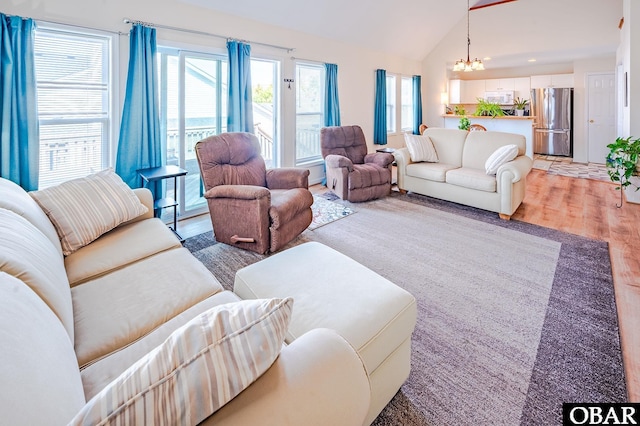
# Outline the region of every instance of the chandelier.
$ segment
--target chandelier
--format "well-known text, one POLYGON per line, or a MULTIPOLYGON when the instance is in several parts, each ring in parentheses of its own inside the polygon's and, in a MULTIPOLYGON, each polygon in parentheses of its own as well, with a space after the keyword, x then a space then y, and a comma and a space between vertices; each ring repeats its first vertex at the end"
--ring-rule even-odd
POLYGON ((465 72, 470 72, 476 70, 484 70, 484 66, 482 61, 476 58, 471 62, 469 53, 471 41, 470 42, 469 27, 469 14, 470 16, 469 0, 468 0, 467 17, 467 57, 466 62, 463 58, 455 62, 453 69, 454 72, 464 71, 465 72))

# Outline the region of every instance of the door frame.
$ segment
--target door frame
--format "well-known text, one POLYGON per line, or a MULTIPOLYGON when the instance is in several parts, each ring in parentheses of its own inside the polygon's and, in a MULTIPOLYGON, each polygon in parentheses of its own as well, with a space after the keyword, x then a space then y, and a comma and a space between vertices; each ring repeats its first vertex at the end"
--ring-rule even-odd
MULTIPOLYGON (((589 100, 590 90, 590 77, 601 75, 612 75, 614 79, 615 101, 616 108, 614 108, 614 122, 617 128, 618 113, 618 108, 620 100, 619 97, 619 82, 616 70, 610 71, 591 72, 585 73, 585 111, 584 132, 586 141, 585 152, 587 162, 592 162, 590 158, 590 134, 589 130, 590 104, 589 100)), ((574 112, 574 119, 575 117, 575 110, 574 112)))

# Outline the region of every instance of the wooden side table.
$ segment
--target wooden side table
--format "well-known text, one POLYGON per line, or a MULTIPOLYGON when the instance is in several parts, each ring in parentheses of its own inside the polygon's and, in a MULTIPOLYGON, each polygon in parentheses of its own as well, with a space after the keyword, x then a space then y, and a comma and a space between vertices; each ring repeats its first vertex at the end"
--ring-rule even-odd
POLYGON ((187 175, 187 170, 186 170, 174 165, 168 165, 166 166, 155 167, 136 170, 142 180, 142 186, 144 187, 146 183, 172 178, 174 179, 174 192, 176 199, 169 197, 165 197, 154 200, 154 213, 165 208, 173 207, 173 228, 169 228, 174 232, 181 242, 185 240, 177 233, 177 210, 178 202, 176 201, 178 188, 177 183, 177 177, 187 175))

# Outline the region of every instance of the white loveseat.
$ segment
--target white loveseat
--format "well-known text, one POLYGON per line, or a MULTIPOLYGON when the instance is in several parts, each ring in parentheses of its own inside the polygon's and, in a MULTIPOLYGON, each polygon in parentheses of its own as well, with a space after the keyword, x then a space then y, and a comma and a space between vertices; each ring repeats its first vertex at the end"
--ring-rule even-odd
MULTIPOLYGON (((0 416, 4 425, 36 425, 95 424, 101 419, 124 420, 106 408, 123 393, 134 395, 119 406, 121 411, 133 404, 144 408, 133 417, 131 410, 125 415, 136 424, 194 424, 202 420, 207 424, 338 425, 361 425, 367 419, 371 400, 369 379, 361 358, 352 345, 331 329, 315 328, 283 347, 281 341, 267 342, 278 358, 267 359, 262 346, 251 353, 266 364, 268 370, 240 394, 217 410, 203 395, 207 389, 215 388, 216 378, 207 373, 190 378, 198 384, 185 386, 183 364, 167 364, 167 381, 159 380, 154 386, 161 387, 177 376, 174 389, 180 398, 140 400, 151 387, 136 388, 128 373, 135 367, 141 367, 141 382, 158 373, 155 369, 139 363, 189 324, 201 328, 193 319, 207 320, 203 315, 223 305, 252 303, 223 288, 214 276, 180 244, 174 235, 159 219, 153 218, 151 193, 145 189, 134 191, 148 211, 106 233, 68 256, 64 256, 56 229, 39 205, 21 188, 8 180, 0 179, 0 381, 0 416), (185 400, 192 405, 178 411, 185 400), (189 413, 198 413, 199 417, 188 417, 189 413)), ((193 349, 193 341, 176 339, 170 359, 160 358, 161 364, 193 349)), ((203 365, 204 371, 212 371, 217 365, 203 365)), ((233 388, 221 393, 233 394, 233 388)))
POLYGON ((429 137, 437 154, 438 162, 412 162, 408 148, 397 149, 394 153, 397 165, 397 188, 402 192, 408 191, 499 213, 501 218, 509 219, 523 201, 525 193, 526 178, 532 167, 532 159, 525 155, 526 143, 524 136, 516 134, 488 131, 477 131, 471 132, 455 129, 429 128, 422 134, 429 137), (516 145, 518 149, 517 157, 499 167, 495 175, 487 175, 485 168, 486 160, 499 148, 506 145, 516 145))

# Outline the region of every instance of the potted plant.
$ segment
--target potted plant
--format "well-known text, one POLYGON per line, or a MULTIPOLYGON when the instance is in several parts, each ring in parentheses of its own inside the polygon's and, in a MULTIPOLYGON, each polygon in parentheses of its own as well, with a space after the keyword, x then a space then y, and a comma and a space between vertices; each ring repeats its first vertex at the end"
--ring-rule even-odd
MULTIPOLYGON (((638 175, 637 164, 640 153, 640 139, 634 139, 631 137, 624 138, 618 137, 614 143, 607 145, 610 151, 606 159, 607 172, 613 183, 619 183, 615 190, 620 190, 620 205, 616 204, 619 209, 623 203, 623 190, 633 184, 631 178, 638 175)), ((640 187, 634 184, 636 192, 640 187)))
POLYGON ((456 105, 454 109, 454 114, 460 116, 464 116, 466 115, 466 111, 464 107, 465 106, 457 105, 456 105))
POLYGON ((467 130, 468 132, 471 122, 470 124, 470 120, 466 117, 461 117, 460 120, 458 128, 462 130, 467 130))
POLYGON ((514 101, 514 104, 517 116, 522 116, 524 115, 524 111, 528 102, 528 100, 526 99, 522 99, 518 97, 516 97, 514 101))
POLYGON ((481 98, 477 98, 478 101, 478 105, 475 112, 474 111, 474 116, 489 116, 493 117, 500 116, 504 116, 505 114, 500 105, 501 104, 489 102, 481 98))

